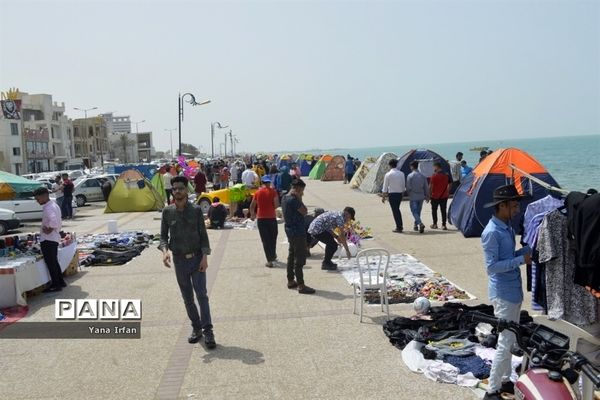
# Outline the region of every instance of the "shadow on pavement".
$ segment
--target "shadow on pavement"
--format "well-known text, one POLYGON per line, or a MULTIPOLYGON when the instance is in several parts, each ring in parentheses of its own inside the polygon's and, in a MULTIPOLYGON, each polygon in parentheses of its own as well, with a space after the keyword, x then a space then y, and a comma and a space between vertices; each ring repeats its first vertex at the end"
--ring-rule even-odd
POLYGON ((330 291, 319 289, 317 287, 316 291, 315 296, 319 296, 330 300, 342 300, 349 299, 353 297, 352 295, 346 295, 338 292, 330 291))
POLYGON ((211 363, 214 359, 233 360, 238 360, 245 364, 252 365, 260 364, 265 362, 263 353, 254 350, 241 348, 236 346, 230 346, 218 345, 216 349, 212 350, 207 350, 209 352, 203 356, 203 363, 211 363))

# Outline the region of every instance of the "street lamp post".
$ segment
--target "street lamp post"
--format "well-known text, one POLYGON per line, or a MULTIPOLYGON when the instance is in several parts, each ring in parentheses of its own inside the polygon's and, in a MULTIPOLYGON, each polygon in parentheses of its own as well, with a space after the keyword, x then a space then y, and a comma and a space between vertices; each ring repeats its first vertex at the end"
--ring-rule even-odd
POLYGON ((137 122, 131 122, 136 125, 136 136, 139 132, 139 129, 138 128, 140 123, 142 123, 146 122, 146 120, 142 120, 137 122))
MULTIPOLYGON (((88 151, 87 146, 88 133, 87 130, 87 112, 93 110, 97 109, 99 107, 94 107, 86 109, 85 109, 74 107, 74 109, 79 111, 83 111, 85 117, 84 122, 85 132, 84 130, 85 137, 84 135, 86 146, 86 152, 88 151)), ((93 143, 93 147, 95 150, 95 141, 93 143)), ((93 137, 95 140, 95 135, 93 133, 93 137)), ((95 153, 94 155, 94 160, 95 158, 95 153)))
POLYGON ((177 129, 173 128, 175 129, 164 129, 164 130, 169 132, 170 136, 170 142, 171 158, 174 158, 173 150, 172 133, 172 132, 177 129))
POLYGON ((218 128, 223 129, 228 127, 228 125, 226 125, 222 126, 220 122, 212 122, 211 125, 211 157, 214 158, 214 130, 215 124, 218 128))
POLYGON ((199 105, 203 105, 207 104, 211 102, 211 100, 206 100, 199 103, 196 100, 193 94, 189 93, 184 93, 182 96, 179 92, 178 99, 178 155, 181 155, 182 151, 182 147, 181 146, 182 142, 181 137, 181 126, 184 116, 183 102, 186 96, 189 96, 190 98, 187 102, 194 106, 199 105))

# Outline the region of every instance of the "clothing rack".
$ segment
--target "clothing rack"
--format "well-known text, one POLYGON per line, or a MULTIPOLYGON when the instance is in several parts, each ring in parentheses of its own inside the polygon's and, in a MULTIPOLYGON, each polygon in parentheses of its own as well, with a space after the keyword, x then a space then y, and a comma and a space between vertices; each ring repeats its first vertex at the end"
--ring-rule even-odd
POLYGON ((513 171, 517 171, 532 181, 547 189, 552 191, 557 192, 565 196, 570 193, 570 191, 553 186, 534 176, 519 168, 513 164, 508 165, 513 171))

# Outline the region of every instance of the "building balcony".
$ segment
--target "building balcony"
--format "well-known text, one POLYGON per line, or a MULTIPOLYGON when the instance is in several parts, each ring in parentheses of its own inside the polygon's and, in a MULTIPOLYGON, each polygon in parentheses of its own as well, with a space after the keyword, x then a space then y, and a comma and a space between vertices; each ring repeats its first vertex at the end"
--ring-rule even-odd
POLYGON ((40 151, 34 152, 36 151, 29 151, 31 152, 27 152, 27 158, 30 159, 49 159, 54 158, 54 155, 52 154, 48 151, 40 151))

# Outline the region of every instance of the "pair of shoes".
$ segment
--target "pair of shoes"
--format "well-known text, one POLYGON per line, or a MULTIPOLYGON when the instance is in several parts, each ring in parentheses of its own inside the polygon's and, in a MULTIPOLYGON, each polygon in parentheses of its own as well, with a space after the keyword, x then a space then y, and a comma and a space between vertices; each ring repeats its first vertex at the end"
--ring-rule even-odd
POLYGON ((434 229, 438 229, 437 223, 436 225, 435 223, 429 226, 431 227, 429 228, 434 229))
POLYGON ((425 226, 422 222, 419 226, 419 233, 424 233, 425 227, 425 226))
POLYGON ((313 294, 317 291, 316 290, 305 285, 299 285, 298 288, 298 293, 303 294, 313 294))
POLYGON ((392 231, 395 233, 402 233, 403 231, 403 229, 399 229, 397 228, 392 231))
POLYGON ((266 263, 265 266, 265 267, 272 268, 273 268, 273 263, 274 262, 270 261, 266 263))
POLYGON ((442 230, 447 230, 447 228, 446 224, 443 224, 442 226, 442 230))
POLYGON ((62 291, 62 287, 60 286, 51 286, 43 290, 44 293, 55 292, 62 291))
POLYGON ((299 286, 297 282, 295 281, 289 281, 287 285, 288 289, 294 289, 298 287, 299 286))
POLYGON ((483 400, 502 400, 502 397, 500 392, 489 393, 487 391, 483 398, 483 400))
POLYGON ((510 381, 509 381, 507 382, 503 382, 501 387, 500 392, 505 393, 515 394, 514 383, 510 381))
POLYGON ((419 230, 419 226, 416 224, 414 224, 413 229, 414 231, 418 231, 419 230))
POLYGON ((217 345, 215 340, 213 331, 211 330, 207 330, 205 331, 204 332, 204 340, 205 344, 208 349, 212 349, 216 348, 217 345))
POLYGON ((202 332, 200 330, 196 330, 194 329, 188 338, 188 343, 192 344, 197 343, 199 342, 202 336, 202 332))

